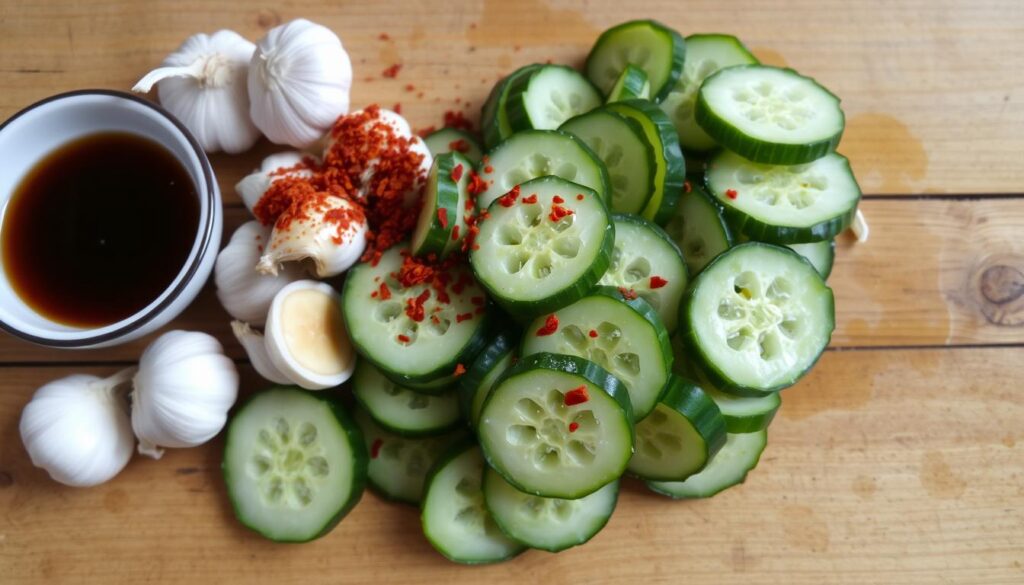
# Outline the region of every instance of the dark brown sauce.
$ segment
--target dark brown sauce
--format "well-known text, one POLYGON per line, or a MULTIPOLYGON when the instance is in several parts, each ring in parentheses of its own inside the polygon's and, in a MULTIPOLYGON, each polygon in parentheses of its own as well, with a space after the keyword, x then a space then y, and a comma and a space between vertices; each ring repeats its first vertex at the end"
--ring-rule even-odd
POLYGON ((198 229, 199 201, 194 184, 185 168, 172 153, 157 143, 137 135, 111 132, 90 135, 67 143, 40 160, 19 184, 4 211, 2 231, 2 263, 16 293, 34 310, 52 320, 72 326, 93 327, 114 323, 134 314, 158 297, 171 283, 186 262, 198 229))

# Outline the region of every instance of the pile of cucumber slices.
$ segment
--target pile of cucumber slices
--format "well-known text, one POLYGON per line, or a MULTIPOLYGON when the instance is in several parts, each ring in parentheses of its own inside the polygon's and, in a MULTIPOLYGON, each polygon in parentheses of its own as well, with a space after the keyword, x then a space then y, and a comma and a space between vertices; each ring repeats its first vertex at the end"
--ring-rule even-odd
POLYGON ((424 536, 446 558, 466 564, 506 560, 529 548, 558 551, 587 542, 610 520, 623 476, 637 478, 653 491, 674 498, 704 498, 743 482, 766 446, 767 429, 780 405, 779 391, 794 384, 812 367, 828 344, 834 325, 834 300, 826 280, 833 264, 833 238, 851 224, 861 195, 846 158, 834 152, 845 126, 838 98, 813 80, 788 69, 764 66, 732 35, 682 35, 658 22, 641 19, 610 28, 597 39, 582 73, 568 66, 533 64, 518 69, 496 84, 483 107, 480 136, 445 127, 426 139, 435 157, 418 224, 409 241, 348 272, 342 295, 344 318, 361 360, 350 384, 355 406, 343 405, 339 390, 316 393, 277 387, 257 394, 235 414, 228 430, 224 475, 239 520, 274 541, 306 541, 329 531, 358 500, 365 483, 385 498, 420 506, 424 536), (400 274, 409 256, 436 259, 441 279, 411 281, 400 274))

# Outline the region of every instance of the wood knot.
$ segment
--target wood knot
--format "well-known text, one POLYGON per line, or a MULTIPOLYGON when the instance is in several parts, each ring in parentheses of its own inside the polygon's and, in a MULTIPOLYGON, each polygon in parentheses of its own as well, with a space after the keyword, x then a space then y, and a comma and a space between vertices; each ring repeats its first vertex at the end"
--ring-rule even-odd
POLYGON ((264 29, 269 29, 280 25, 282 21, 281 16, 276 11, 267 9, 268 10, 261 10, 258 15, 257 24, 264 29))
POLYGON ((1002 305, 1012 302, 1024 295, 1024 273, 1014 267, 1003 265, 997 265, 985 269, 981 275, 980 290, 985 299, 992 303, 1002 305))
POLYGON ((973 281, 978 306, 989 323, 1000 326, 1024 326, 1024 270, 1024 261, 1017 257, 1006 255, 996 258, 990 258, 975 270, 973 281))

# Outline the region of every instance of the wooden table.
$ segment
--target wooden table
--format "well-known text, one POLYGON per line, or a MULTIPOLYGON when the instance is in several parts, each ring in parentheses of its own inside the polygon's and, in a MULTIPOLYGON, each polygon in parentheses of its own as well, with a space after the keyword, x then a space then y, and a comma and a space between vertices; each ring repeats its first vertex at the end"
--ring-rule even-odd
MULTIPOLYGON (((792 66, 819 79, 843 98, 848 127, 840 149, 851 158, 865 194, 862 208, 871 222, 871 241, 861 246, 842 236, 832 276, 839 311, 832 346, 811 375, 786 393, 761 464, 744 485, 707 501, 671 503, 628 481, 610 525, 586 546, 555 556, 534 551, 503 565, 471 569, 447 563, 421 538, 417 511, 369 495, 329 537, 301 546, 273 545, 242 529, 232 518, 218 470, 222 444, 169 452, 160 462, 136 457, 116 480, 93 489, 62 488, 30 464, 17 434, 19 412, 37 386, 71 372, 112 373, 137 357, 148 340, 100 351, 56 351, 0 338, 0 583, 416 583, 455 582, 583 584, 645 582, 824 584, 1024 583, 1024 76, 1024 4, 1020 0, 950 1, 938 0, 738 2, 709 0, 651 2, 532 0, 461 3, 404 0, 283 2, 209 0, 80 2, 3 0, 0 6, 0 117, 58 91, 89 87, 127 88, 191 33, 229 27, 255 40, 277 23, 302 15, 320 21, 340 33, 357 69, 353 104, 398 104, 416 128, 440 123, 443 110, 457 108, 456 95, 469 100, 474 114, 496 77, 521 64, 549 59, 578 64, 599 32, 615 22, 649 14, 687 32, 724 31, 738 34, 765 62, 792 66), (398 79, 382 79, 381 70, 401 62, 398 79)), ((213 331, 245 370, 245 389, 260 387, 228 332, 226 317, 208 290, 173 326, 213 331)), ((231 186, 274 147, 263 143, 246 157, 214 157, 227 209, 227 231, 246 216, 231 186)))

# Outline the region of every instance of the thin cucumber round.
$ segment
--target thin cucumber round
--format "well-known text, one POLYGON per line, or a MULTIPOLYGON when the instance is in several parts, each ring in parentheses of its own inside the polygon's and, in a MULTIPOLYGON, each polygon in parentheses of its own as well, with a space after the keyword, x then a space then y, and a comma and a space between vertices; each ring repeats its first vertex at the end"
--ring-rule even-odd
POLYGON ((643 69, 630 64, 625 67, 607 96, 606 103, 636 99, 650 99, 650 92, 651 88, 647 75, 643 69))
POLYGON ((572 68, 560 65, 543 65, 522 76, 517 77, 510 85, 506 102, 506 111, 512 132, 530 129, 556 129, 569 119, 594 109, 602 104, 601 95, 585 77, 572 68))
POLYGON ((480 223, 476 249, 470 252, 471 265, 478 280, 504 309, 520 318, 527 318, 565 306, 580 298, 595 285, 607 269, 614 241, 614 226, 602 199, 590 189, 549 175, 526 182, 507 195, 491 204, 488 217, 480 223))
POLYGON ((489 464, 518 490, 534 495, 553 498, 579 499, 597 491, 620 476, 625 469, 633 449, 633 430, 631 406, 627 392, 618 380, 598 365, 578 357, 541 353, 522 358, 499 379, 484 405, 478 429, 480 443, 489 464))
POLYGON ((667 331, 656 312, 646 301, 637 297, 626 299, 618 289, 602 286, 595 289, 586 297, 555 312, 550 316, 540 316, 525 329, 521 352, 524 356, 544 352, 578 356, 596 363, 620 380, 628 392, 635 420, 640 420, 652 411, 660 398, 670 375, 673 358, 667 331))
POLYGON ((504 332, 495 336, 469 367, 459 383, 460 406, 464 417, 472 428, 476 428, 483 405, 494 383, 511 364, 515 356, 519 338, 518 333, 504 332))
POLYGON ((449 152, 458 152, 467 158, 474 166, 478 164, 482 157, 482 149, 477 139, 464 130, 448 127, 444 127, 433 132, 423 139, 433 158, 449 152))
POLYGON ((509 89, 513 83, 521 76, 526 76, 542 65, 536 64, 531 64, 520 68, 503 79, 493 87, 481 111, 481 131, 486 149, 492 149, 504 140, 511 136, 513 132, 507 116, 506 105, 509 89))
POLYGON ((682 481, 701 471, 726 442, 726 423, 717 405, 702 389, 691 382, 677 376, 672 376, 663 397, 651 414, 636 425, 636 449, 627 469, 641 479, 663 481, 682 481))
POLYGON ((834 239, 817 242, 800 244, 789 244, 787 247, 791 248, 810 262, 825 280, 830 276, 834 262, 835 250, 835 243, 834 239))
POLYGON ((622 71, 629 65, 636 65, 645 71, 651 86, 651 93, 656 100, 663 99, 675 84, 682 71, 686 53, 685 40, 676 31, 654 20, 635 20, 620 24, 603 32, 597 40, 587 58, 585 68, 588 77, 605 95, 609 94, 622 71))
POLYGON ((411 251, 418 256, 425 256, 429 254, 444 255, 449 248, 453 231, 463 215, 463 210, 460 202, 465 200, 470 171, 472 166, 465 157, 458 153, 449 152, 435 157, 424 189, 423 206, 411 238, 411 251))
POLYGON ((496 523, 507 536, 531 548, 553 552, 558 552, 587 542, 606 525, 616 506, 619 488, 619 481, 614 481, 585 497, 572 500, 535 496, 521 492, 506 481, 494 469, 488 469, 485 473, 483 488, 486 505, 496 523))
POLYGON ((680 330, 691 354, 715 386, 730 393, 759 396, 791 386, 810 369, 827 346, 834 328, 834 301, 832 291, 809 263, 790 249, 766 244, 752 242, 737 246, 720 255, 697 276, 682 302, 680 330))
POLYGON ((634 291, 657 311, 669 334, 675 331, 678 321, 679 302, 688 282, 688 272, 679 248, 660 227, 636 215, 624 214, 612 214, 615 225, 615 241, 610 266, 598 284, 634 291))
POLYGON ((752 240, 781 244, 806 243, 832 239, 852 223, 861 196, 861 192, 846 158, 836 153, 828 154, 806 165, 768 165, 751 162, 733 152, 723 151, 713 158, 705 176, 708 191, 722 208, 733 231, 752 240))
POLYGON ((369 415, 380 425, 391 432, 410 437, 438 434, 454 427, 459 423, 459 414, 458 397, 454 390, 432 395, 414 391, 396 384, 385 376, 367 360, 363 360, 358 363, 353 378, 353 393, 356 399, 369 415))
POLYGON ((682 482, 663 482, 653 481, 647 482, 647 486, 654 492, 676 499, 706 498, 713 496, 730 487, 743 483, 749 472, 755 468, 767 443, 767 432, 763 430, 757 432, 741 434, 729 434, 725 445, 702 471, 682 482))
POLYGON ((719 390, 705 380, 701 380, 701 386, 705 392, 718 406, 725 420, 727 432, 734 434, 758 432, 768 427, 781 405, 781 393, 771 393, 760 397, 738 396, 719 390))
POLYGON ((438 460, 427 479, 421 506, 421 520, 423 532, 434 548, 451 561, 466 564, 482 564, 502 561, 513 557, 524 551, 525 547, 504 535, 486 508, 482 488, 483 475, 486 468, 485 462, 477 445, 469 439, 454 445, 438 460))
POLYGON ((688 181, 689 191, 685 189, 672 218, 664 228, 682 251, 690 275, 697 275, 714 258, 732 246, 733 238, 719 208, 700 185, 688 181))
POLYGON ((361 498, 367 475, 367 452, 359 429, 336 400, 321 393, 312 393, 292 387, 275 387, 257 393, 235 413, 228 426, 222 467, 228 494, 237 517, 242 524, 269 539, 280 542, 305 542, 327 534, 361 498))
POLYGON ((760 65, 744 65, 723 69, 705 79, 698 92, 695 111, 696 122, 715 142, 751 161, 767 164, 788 165, 809 163, 835 150, 843 133, 845 120, 838 98, 811 78, 803 76, 792 70, 760 65))
POLYGON ((654 190, 654 181, 656 173, 655 155, 645 136, 643 128, 634 120, 615 112, 603 108, 569 119, 560 129, 579 137, 598 157, 604 164, 608 172, 611 189, 610 207, 614 211, 629 213, 639 213, 643 211, 654 190))

